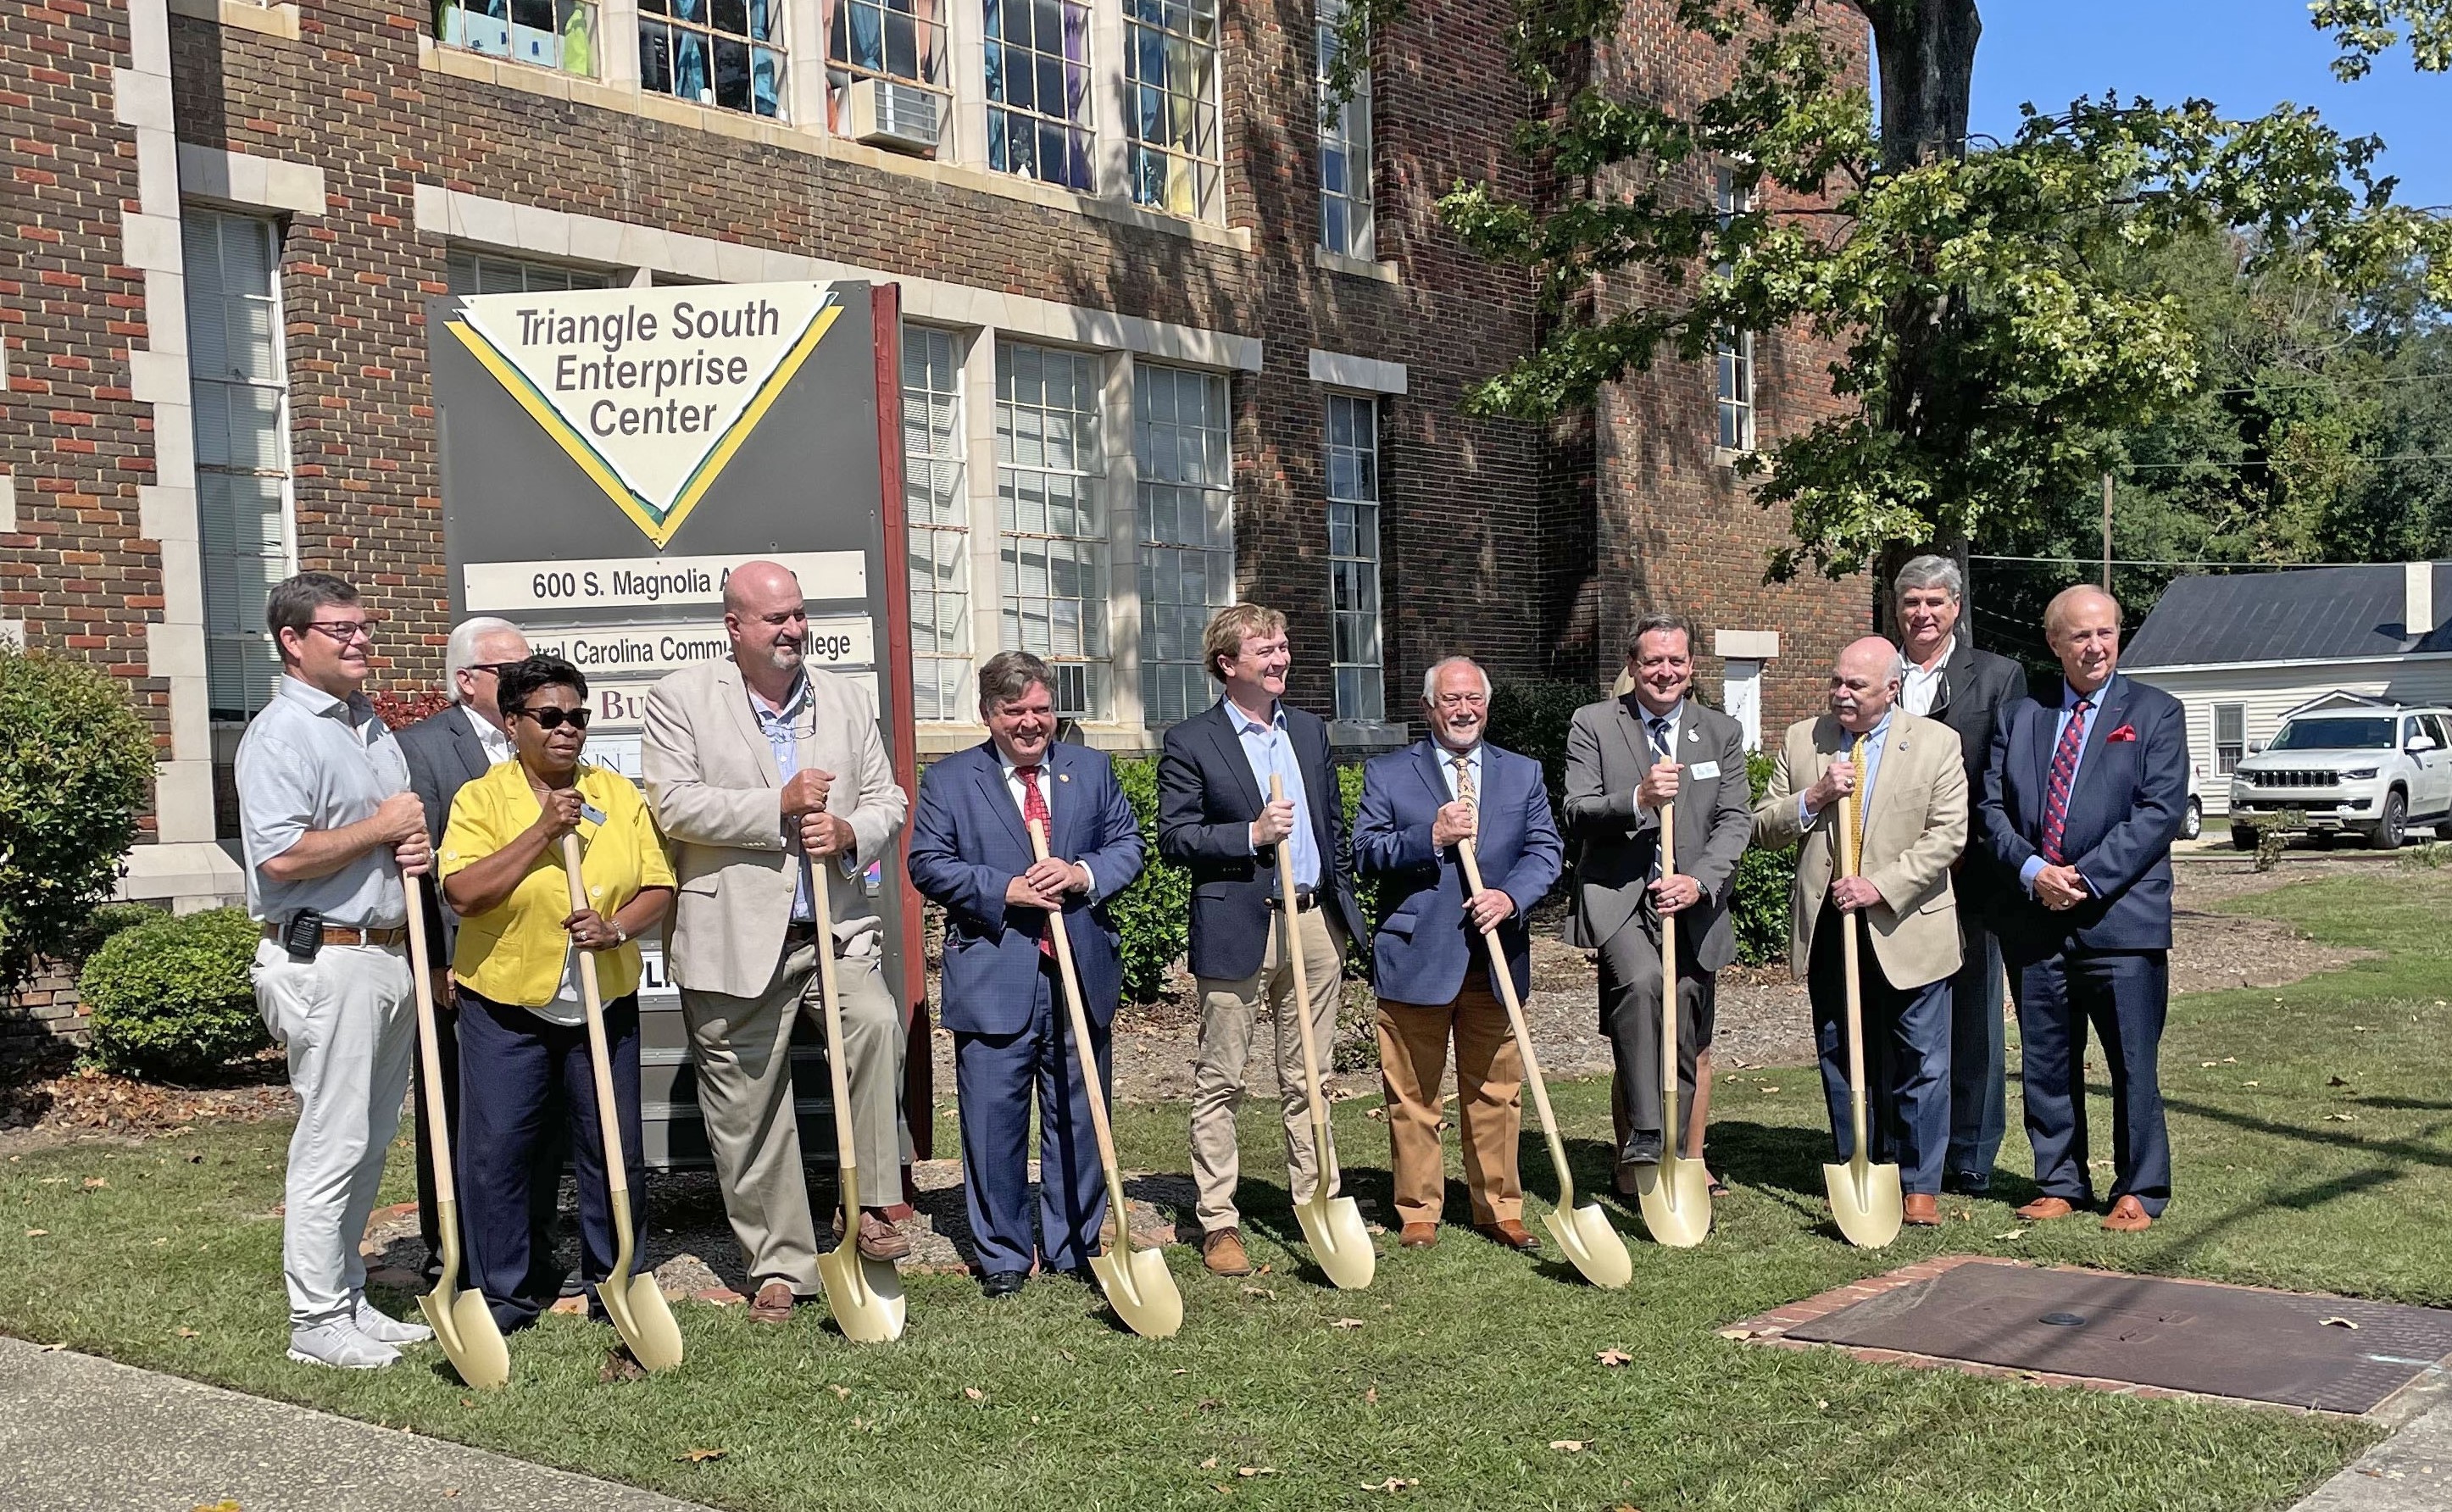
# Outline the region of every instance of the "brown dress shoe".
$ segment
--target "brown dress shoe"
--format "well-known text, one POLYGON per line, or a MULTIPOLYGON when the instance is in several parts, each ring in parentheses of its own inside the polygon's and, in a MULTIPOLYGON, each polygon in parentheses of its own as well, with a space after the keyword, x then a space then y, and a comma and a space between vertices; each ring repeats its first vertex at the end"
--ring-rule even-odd
POLYGON ((2069 1216, 2076 1211, 2074 1206, 2066 1200, 2055 1196, 2042 1196, 2016 1209, 2016 1216, 2023 1220, 2036 1222, 2052 1220, 2069 1216))
POLYGON ((2118 1232, 2141 1232, 2149 1227, 2153 1220, 2144 1208, 2140 1199, 2132 1194, 2122 1196, 2102 1221, 2101 1227, 2106 1230, 2118 1232))
POLYGON ((889 1264, 911 1254, 911 1243, 900 1231, 899 1227, 879 1211, 863 1209, 857 1245, 858 1251, 863 1258, 889 1264))
POLYGON ((788 1283, 776 1279, 760 1286, 748 1309, 750 1321, 765 1324, 778 1325, 789 1322, 797 1298, 788 1283))
POLYGON ((1908 1226, 1921 1227, 1939 1227, 1941 1221, 1936 1195, 1927 1193, 1908 1193, 1904 1195, 1903 1206, 1904 1222, 1908 1226))
POLYGON ((1247 1276, 1253 1273, 1253 1267, 1237 1228, 1229 1227, 1205 1234, 1202 1241, 1202 1257, 1205 1267, 1214 1274, 1230 1277, 1247 1276))
POLYGON ((1437 1224, 1431 1222, 1407 1222, 1402 1225, 1399 1240, 1400 1246, 1411 1248, 1426 1248, 1434 1246, 1437 1239, 1437 1224))
POLYGON ((1488 1224, 1475 1224, 1475 1230, 1485 1237, 1511 1249, 1518 1251, 1530 1251, 1540 1247, 1540 1241, 1518 1219, 1509 1219, 1488 1224))

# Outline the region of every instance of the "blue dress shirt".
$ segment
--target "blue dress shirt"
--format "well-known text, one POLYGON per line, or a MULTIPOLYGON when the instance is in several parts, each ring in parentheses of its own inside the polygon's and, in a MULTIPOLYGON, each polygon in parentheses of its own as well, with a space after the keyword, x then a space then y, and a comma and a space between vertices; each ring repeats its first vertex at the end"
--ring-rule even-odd
POLYGON ((1318 843, 1311 819, 1299 761, 1293 749, 1282 707, 1273 703, 1270 723, 1263 724, 1251 718, 1228 698, 1220 698, 1226 714, 1233 724, 1264 802, 1268 799, 1272 776, 1281 779, 1285 797, 1293 802, 1296 818, 1287 841, 1292 847, 1293 870, 1296 887, 1317 890, 1321 870, 1318 843))

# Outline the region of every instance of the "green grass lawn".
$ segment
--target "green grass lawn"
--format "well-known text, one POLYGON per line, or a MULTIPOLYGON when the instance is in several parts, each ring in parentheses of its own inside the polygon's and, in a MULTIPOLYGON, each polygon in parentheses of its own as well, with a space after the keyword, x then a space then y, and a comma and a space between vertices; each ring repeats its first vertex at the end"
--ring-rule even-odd
MULTIPOLYGON (((2452 875, 2383 872, 2300 884, 2238 905, 2295 919, 2320 938, 2390 953, 2290 989, 2196 995, 2177 1004, 2163 1062, 2178 1154, 2178 1195, 2165 1220, 2142 1238, 2113 1238, 2082 1221, 2026 1228, 2009 1214, 2029 1188, 2008 1179, 1994 1202, 1945 1201, 1946 1227, 1867 1255, 1837 1242, 1822 1215, 1820 1098, 1809 1071, 1730 1075, 1715 1106, 1714 1165, 1736 1185, 1710 1242, 1683 1253, 1634 1243, 1634 1286, 1611 1295, 1452 1228, 1434 1251, 1388 1251, 1368 1292, 1329 1291, 1301 1260, 1269 1138, 1246 1144, 1256 1258, 1273 1269, 1249 1283, 1215 1281, 1175 1251, 1188 1319, 1180 1338, 1157 1344, 1117 1332, 1091 1291, 1064 1280, 1036 1283, 1019 1302, 989 1306, 962 1277, 912 1277, 909 1334, 896 1346, 847 1346, 812 1308, 784 1329, 752 1328, 740 1309, 678 1305, 691 1357, 678 1372, 641 1383, 599 1384, 609 1332, 563 1316, 513 1340, 514 1385, 494 1397, 464 1390, 428 1346, 388 1372, 353 1376, 285 1364, 277 1218, 284 1129, 225 1126, 139 1147, 31 1151, 0 1166, 0 1330, 738 1508, 1140 1508, 1179 1505, 1823 1509, 2244 1509, 2282 1506, 2376 1437, 2369 1425, 2264 1410, 2114 1398, 1732 1344, 1711 1330, 1773 1306, 1935 1253, 1975 1251, 2435 1304, 2452 1302, 2443 1241, 2452 1225, 2452 875)), ((1351 1190, 1388 1208, 1384 1129, 1356 1099, 1336 1109, 1351 1190)), ((1590 1082, 1556 1089, 1585 1185, 1604 1186, 1605 1090, 1590 1082)), ((1182 1169, 1183 1112, 1166 1108, 1121 1110, 1128 1165, 1182 1169)), ((1540 1142, 1527 1138, 1524 1171, 1536 1193, 1552 1187, 1540 1142)), ((396 1155, 390 1198, 408 1195, 406 1149, 396 1155)), ((2006 1170, 2027 1158, 2013 1130, 2006 1170)))

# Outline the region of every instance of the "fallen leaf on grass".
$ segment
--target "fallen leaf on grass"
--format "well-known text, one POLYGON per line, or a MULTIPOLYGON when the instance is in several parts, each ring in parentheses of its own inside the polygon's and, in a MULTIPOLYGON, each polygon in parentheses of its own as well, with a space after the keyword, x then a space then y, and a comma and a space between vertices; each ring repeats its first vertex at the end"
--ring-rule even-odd
POLYGON ((1331 1327, 1338 1329, 1361 1328, 1364 1325, 1362 1320, 1352 1318, 1339 1318, 1332 1321, 1331 1327))
POLYGON ((1272 1289, 1247 1284, 1242 1288, 1243 1295, 1275 1300, 1277 1294, 1272 1289))
POLYGON ((1597 1363, 1607 1367, 1615 1368, 1631 1363, 1632 1357, 1625 1351, 1612 1347, 1597 1352, 1594 1358, 1597 1363))
POLYGON ((30 1238, 49 1236, 49 1230, 38 1227, 26 1229, 26 1237, 30 1238))
POLYGON ((2005 1241, 2012 1241, 2024 1238, 2027 1230, 2021 1228, 2016 1228, 1993 1235, 1994 1240, 2005 1241))
POLYGON ((675 1463, 702 1463, 724 1458, 729 1451, 722 1448, 690 1448, 682 1455, 675 1457, 675 1463))
POLYGON ((830 1384, 829 1389, 840 1399, 847 1400, 852 1393, 850 1388, 840 1384, 830 1384))
POLYGON ((1362 1400, 1368 1404, 1375 1404, 1378 1401, 1378 1394, 1374 1386, 1366 1389, 1362 1400))
POLYGON ((2335 1326, 2354 1330, 2360 1327, 2359 1324, 2345 1317, 2334 1316, 2320 1320, 2320 1326, 2335 1326))
POLYGON ((199 1331, 189 1327, 182 1326, 174 1330, 176 1336, 183 1339, 190 1339, 200 1337, 199 1331))
POLYGON ((986 1402, 987 1398, 987 1393, 980 1389, 974 1386, 964 1386, 962 1395, 968 1400, 975 1403, 986 1402))
POLYGON ((1760 1088, 1760 1091, 1765 1094, 1776 1094, 1782 1090, 1776 1085, 1767 1085, 1760 1088))
POLYGON ((198 1504, 193 1508, 193 1512, 243 1512, 241 1503, 234 1500, 226 1499, 215 1503, 198 1504))
POLYGON ((2217 1067, 2219 1063, 2215 1061, 2207 1060, 2200 1063, 2201 1069, 2211 1069, 2217 1067))
POLYGON ((60 1342, 43 1345, 39 1347, 37 1352, 44 1353, 64 1351, 69 1347, 65 1342, 60 1342))
POLYGON ((599 1384, 640 1381, 647 1379, 647 1371, 630 1353, 626 1346, 616 1346, 608 1351, 599 1373, 599 1384))
POLYGON ((1549 1448, 1554 1451, 1570 1453, 1580 1453, 1586 1448, 1586 1441, 1561 1439, 1549 1442, 1549 1448))
POLYGON ((1368 1119, 1375 1121, 1385 1121, 1386 1117, 1385 1109, 1378 1108, 1367 1109, 1364 1116, 1368 1119))
POLYGON ((1418 1479, 1401 1478, 1391 1476, 1381 1483, 1361 1484, 1360 1488, 1367 1491, 1379 1492, 1393 1495, 1418 1484, 1418 1479))
POLYGON ((83 1180, 83 1189, 89 1190, 107 1188, 109 1185, 107 1178, 97 1177, 89 1177, 83 1180))
POLYGON ((1218 1462, 1215 1456, 1203 1460, 1197 1467, 1206 1470, 1212 1470, 1217 1467, 1218 1462))
POLYGON ((2336 1112, 2325 1115, 2325 1121, 2353 1122, 2357 1121, 2356 1115, 2344 1112, 2336 1112))
POLYGON ((1274 1475, 1278 1472, 1273 1467, 1237 1466, 1236 1475, 1244 1480, 1265 1475, 1274 1475))

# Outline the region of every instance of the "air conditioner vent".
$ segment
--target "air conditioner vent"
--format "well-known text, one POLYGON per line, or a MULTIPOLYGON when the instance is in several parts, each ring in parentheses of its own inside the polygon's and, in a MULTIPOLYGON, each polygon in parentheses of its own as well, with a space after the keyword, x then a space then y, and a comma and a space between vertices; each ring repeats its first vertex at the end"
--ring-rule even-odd
POLYGON ((848 135, 857 142, 888 149, 923 155, 934 151, 939 143, 945 103, 943 96, 922 88, 873 78, 856 80, 849 90, 848 135))

